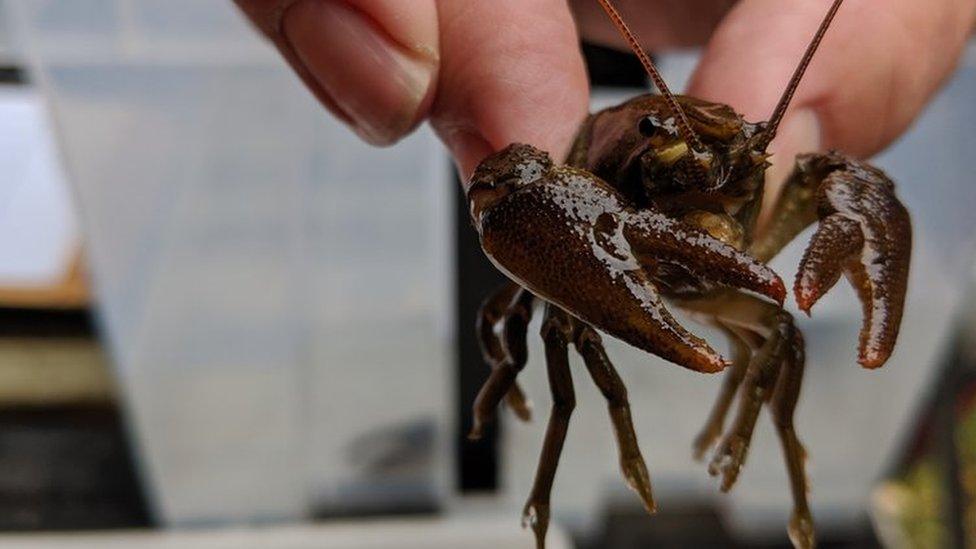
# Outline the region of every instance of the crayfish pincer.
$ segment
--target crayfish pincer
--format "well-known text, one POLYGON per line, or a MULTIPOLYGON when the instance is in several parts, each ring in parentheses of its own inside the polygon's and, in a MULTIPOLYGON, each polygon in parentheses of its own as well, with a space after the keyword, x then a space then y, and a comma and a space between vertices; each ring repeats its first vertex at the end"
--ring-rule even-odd
POLYGON ((661 94, 642 95, 587 117, 564 165, 557 165, 545 151, 515 143, 483 160, 466 190, 473 222, 488 258, 512 280, 484 301, 477 328, 484 356, 493 370, 475 401, 472 437, 477 437, 504 397, 523 420, 530 412, 516 377, 527 361, 526 331, 537 303, 545 307, 541 330, 553 404, 538 470, 523 516, 543 548, 549 517, 549 496, 575 398, 567 351, 572 344, 606 400, 617 441, 623 475, 651 513, 655 509, 650 477, 635 436, 626 388, 607 356, 598 330, 685 368, 707 374, 728 370, 717 400, 692 450, 699 459, 715 446, 708 469, 726 491, 732 488, 744 463, 758 415, 764 405, 769 409, 782 444, 795 504, 788 534, 797 548, 816 545, 804 469, 805 452, 792 426, 805 364, 803 337, 783 305, 787 293, 782 279, 765 264, 806 227, 819 223, 799 267, 793 291, 797 305, 806 313, 845 274, 865 307, 859 346, 859 362, 868 369, 883 366, 895 346, 906 293, 912 234, 909 214, 894 194, 894 185, 881 170, 837 152, 799 156, 763 231, 756 231, 769 147, 805 70, 844 0, 835 0, 768 123, 749 123, 728 106, 672 94, 638 41, 608 0, 599 0, 650 74, 661 94), (678 323, 668 310, 668 303, 721 330, 730 341, 730 361, 678 323), (730 425, 724 425, 736 398, 739 404, 730 425))

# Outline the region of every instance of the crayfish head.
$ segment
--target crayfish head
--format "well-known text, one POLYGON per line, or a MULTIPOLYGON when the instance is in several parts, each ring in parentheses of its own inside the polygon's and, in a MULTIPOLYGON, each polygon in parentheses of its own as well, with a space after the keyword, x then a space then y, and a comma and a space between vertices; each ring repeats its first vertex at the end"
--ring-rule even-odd
POLYGON ((684 197, 704 197, 738 191, 741 179, 752 179, 752 175, 764 169, 765 155, 757 136, 761 126, 747 122, 729 106, 684 96, 676 97, 697 137, 694 141, 680 129, 679 118, 660 95, 642 95, 594 114, 582 132, 571 159, 613 185, 634 202, 638 204, 659 199, 680 200, 684 197))
POLYGON ((513 144, 485 158, 475 170, 468 187, 467 194, 472 220, 478 225, 484 211, 513 192, 537 182, 545 176, 553 167, 553 162, 547 153, 529 145, 521 144, 513 144))

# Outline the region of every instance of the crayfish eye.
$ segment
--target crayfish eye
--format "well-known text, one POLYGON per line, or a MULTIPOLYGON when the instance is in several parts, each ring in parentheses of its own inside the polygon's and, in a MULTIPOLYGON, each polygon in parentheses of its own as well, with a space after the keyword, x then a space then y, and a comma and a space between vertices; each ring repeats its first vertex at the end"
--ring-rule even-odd
POLYGON ((638 128, 639 133, 643 136, 648 138, 653 136, 657 132, 658 125, 654 119, 650 116, 645 116, 639 121, 638 128))

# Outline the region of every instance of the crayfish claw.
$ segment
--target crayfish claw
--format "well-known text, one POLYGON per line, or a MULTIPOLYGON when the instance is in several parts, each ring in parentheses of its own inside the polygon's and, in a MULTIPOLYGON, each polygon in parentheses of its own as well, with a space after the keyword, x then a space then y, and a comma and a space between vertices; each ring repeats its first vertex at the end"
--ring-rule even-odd
POLYGON ((628 221, 625 234, 640 262, 652 272, 658 270, 658 266, 663 263, 678 265, 694 277, 719 285, 751 291, 765 296, 782 305, 786 296, 786 287, 778 274, 765 264, 748 254, 698 228, 653 210, 642 210, 628 221))
POLYGON ((724 370, 730 363, 716 351, 704 340, 689 332, 675 320, 661 298, 657 290, 642 271, 634 271, 623 277, 632 299, 636 298, 633 304, 640 307, 641 316, 632 319, 624 329, 616 333, 608 331, 633 345, 692 370, 707 373, 714 373, 724 370))
MULTIPOLYGON (((727 362, 703 340, 689 333, 669 313, 653 280, 633 254, 631 239, 623 233, 629 227, 638 233, 644 225, 639 212, 630 207, 618 192, 593 174, 578 169, 553 167, 523 149, 506 149, 492 157, 492 162, 504 167, 496 170, 506 176, 476 179, 469 190, 469 199, 478 204, 472 219, 480 234, 482 247, 494 264, 529 291, 586 322, 637 347, 695 371, 716 372, 725 368, 727 362)), ((687 239, 676 241, 667 228, 680 222, 660 216, 661 225, 644 227, 672 240, 664 247, 681 254, 679 249, 688 245, 687 239)), ((762 276, 769 275, 758 268, 756 281, 752 286, 763 289, 762 276)), ((688 236, 696 241, 701 235, 697 232, 688 236)))
POLYGON ((833 287, 855 256, 864 247, 864 240, 859 223, 851 219, 838 215, 831 215, 821 222, 801 260, 794 287, 795 297, 798 307, 808 315, 815 303, 833 287))
POLYGON ((912 231, 908 212, 894 194, 894 185, 881 171, 853 160, 845 160, 843 166, 825 177, 821 190, 821 222, 808 247, 800 264, 794 289, 798 306, 808 314, 815 303, 845 274, 855 289, 862 304, 864 318, 859 340, 859 363, 866 368, 878 368, 886 362, 893 350, 902 318, 912 246, 912 231))

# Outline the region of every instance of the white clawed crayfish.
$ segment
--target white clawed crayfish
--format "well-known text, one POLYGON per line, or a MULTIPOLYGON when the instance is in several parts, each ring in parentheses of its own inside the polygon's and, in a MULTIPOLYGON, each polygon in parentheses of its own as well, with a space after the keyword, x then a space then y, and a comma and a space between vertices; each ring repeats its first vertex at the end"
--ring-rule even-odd
POLYGON ((626 389, 606 354, 598 330, 683 367, 705 373, 727 371, 718 399, 692 450, 699 459, 715 446, 708 472, 721 478, 722 490, 730 490, 743 466, 758 414, 765 405, 770 412, 782 444, 795 504, 788 531, 795 546, 812 547, 815 540, 804 469, 805 452, 792 425, 804 369, 804 338, 783 306, 787 293, 782 279, 765 264, 808 226, 819 223, 798 270, 793 292, 798 307, 806 313, 845 274, 863 303, 864 319, 859 346, 859 363, 868 369, 883 366, 893 350, 902 316, 911 250, 911 222, 888 177, 877 168, 837 152, 806 154, 798 157, 767 223, 756 231, 771 143, 810 61, 844 0, 834 1, 768 122, 749 123, 728 106, 672 94, 637 39, 608 0, 598 0, 647 69, 660 94, 642 95, 587 117, 564 165, 557 165, 545 151, 516 143, 486 158, 475 171, 467 190, 472 220, 487 256, 512 280, 485 301, 479 317, 479 338, 492 371, 475 403, 474 438, 504 398, 520 417, 528 417, 526 400, 515 379, 526 362, 526 330, 537 303, 545 307, 541 330, 553 403, 537 475, 523 514, 542 548, 549 519, 550 492, 575 399, 568 361, 570 344, 582 357, 590 375, 606 399, 618 444, 622 473, 650 512, 655 509, 649 474, 634 433, 626 389), (665 302, 722 331, 729 339, 730 361, 676 322, 665 302), (739 404, 729 425, 725 421, 736 398, 739 404))

